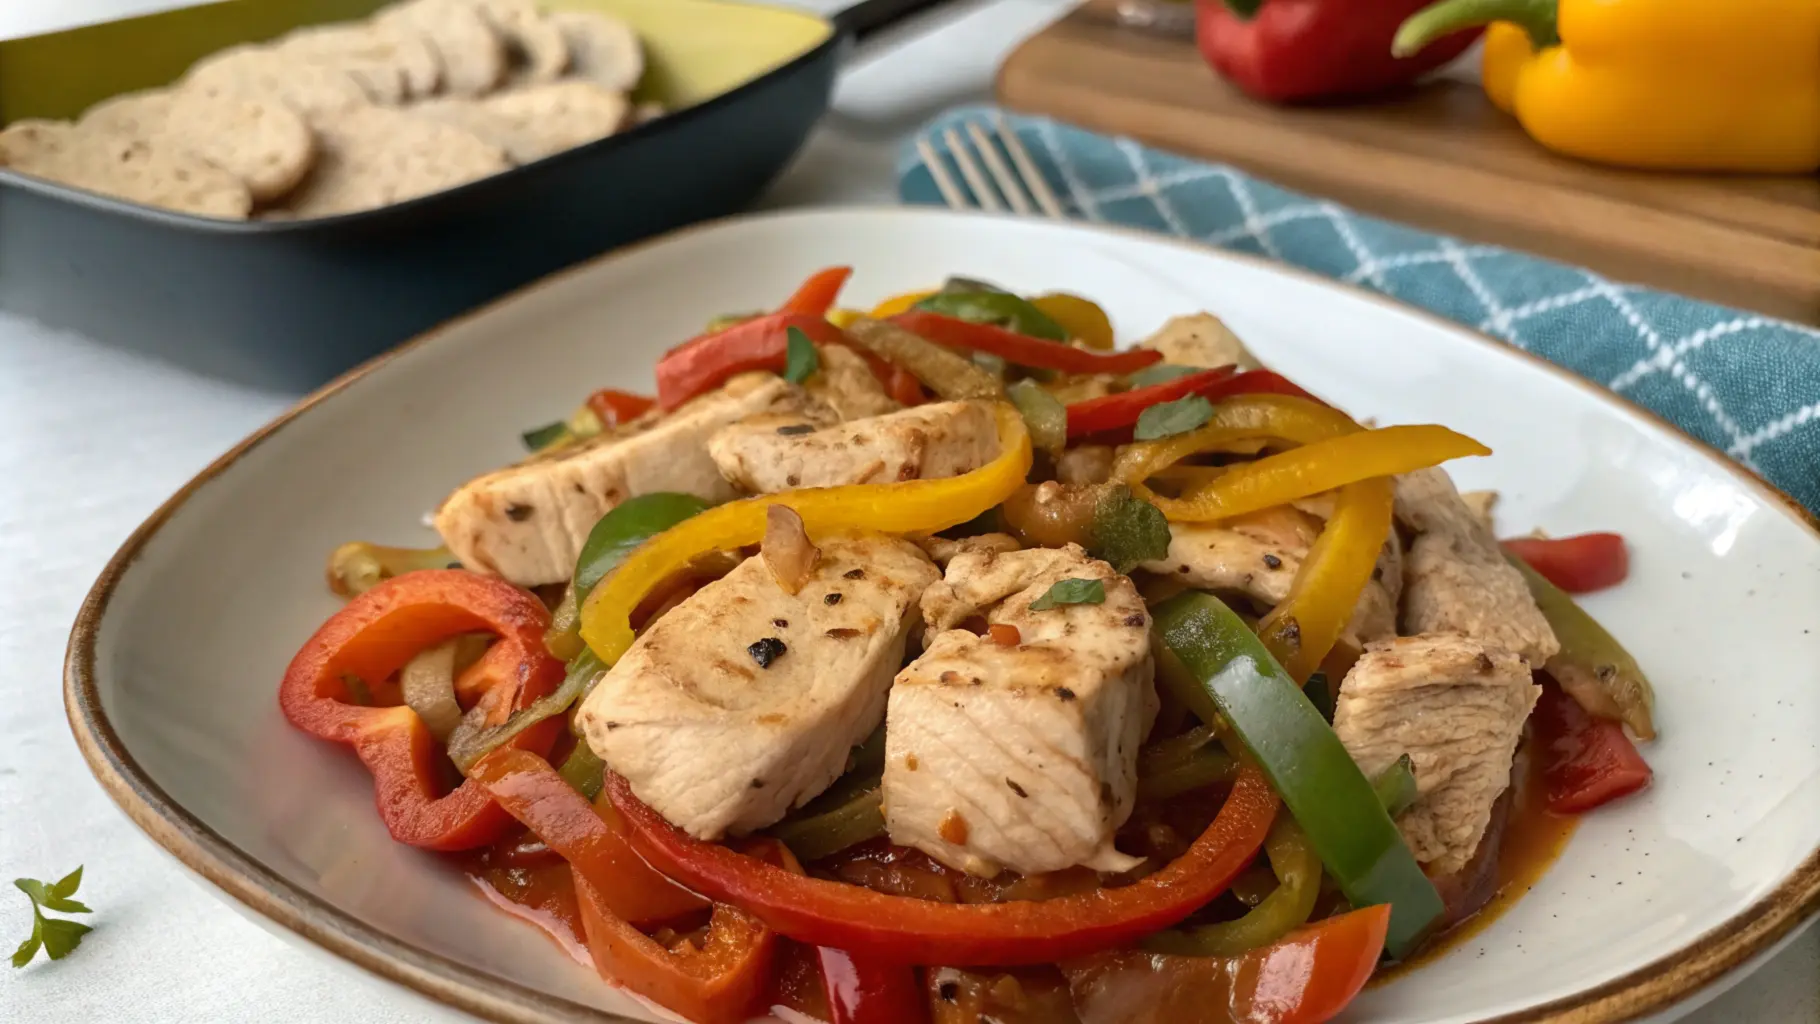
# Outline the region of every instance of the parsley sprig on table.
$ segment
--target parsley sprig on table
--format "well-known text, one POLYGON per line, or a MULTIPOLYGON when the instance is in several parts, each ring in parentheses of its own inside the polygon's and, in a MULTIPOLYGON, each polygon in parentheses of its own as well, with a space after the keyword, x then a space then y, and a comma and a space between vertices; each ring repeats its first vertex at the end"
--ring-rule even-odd
POLYGON ((14 885, 32 900, 34 920, 32 932, 12 956, 12 966, 20 969, 33 960, 41 947, 52 961, 61 959, 75 949, 90 927, 79 922, 45 917, 44 910, 66 913, 90 913, 90 908, 72 898, 80 885, 83 869, 79 868, 55 883, 48 884, 34 879, 16 879, 14 885))

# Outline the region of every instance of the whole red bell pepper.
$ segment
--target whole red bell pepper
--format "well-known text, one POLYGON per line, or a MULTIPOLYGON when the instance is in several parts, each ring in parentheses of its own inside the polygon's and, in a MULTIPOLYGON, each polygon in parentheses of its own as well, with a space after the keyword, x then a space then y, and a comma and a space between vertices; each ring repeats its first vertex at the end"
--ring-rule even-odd
POLYGON ((1577 594, 1595 591, 1621 583, 1628 575, 1628 552, 1622 537, 1615 533, 1601 532, 1558 538, 1515 538, 1503 541, 1502 545, 1507 552, 1521 559, 1561 590, 1577 594))
POLYGON ((1176 924, 1217 896, 1253 860, 1275 816, 1278 799, 1257 768, 1244 769, 1217 817, 1183 855, 1158 872, 1129 885, 1039 901, 1015 901, 992 904, 948 904, 882 893, 857 886, 796 874, 717 844, 699 841, 674 827, 636 797, 625 779, 609 771, 604 789, 627 823, 632 846, 650 865, 696 892, 743 909, 780 934, 812 945, 831 947, 882 962, 968 966, 1039 964, 1115 948, 1176 924))
POLYGON ((1427 5, 1428 0, 1197 0, 1197 41, 1204 58, 1227 79, 1255 98, 1277 103, 1358 97, 1383 92, 1410 82, 1460 56, 1476 39, 1483 29, 1469 29, 1449 35, 1409 58, 1392 57, 1392 40, 1404 20, 1427 5))
MULTIPOLYGON (((465 780, 444 795, 441 770, 446 761, 429 729, 408 705, 366 706, 351 699, 358 686, 370 689, 390 677, 420 651, 464 633, 487 631, 499 639, 457 683, 457 694, 472 697, 490 722, 498 722, 557 688, 564 676, 564 665, 547 652, 542 641, 550 616, 538 598, 504 581, 463 570, 423 570, 389 579, 356 597, 323 624, 295 655, 279 687, 279 703, 290 723, 319 738, 352 746, 374 777, 379 815, 394 838, 409 845, 444 851, 470 850, 499 839, 514 822, 477 781, 465 780)), ((557 717, 522 732, 510 745, 543 754, 564 724, 557 717)))
POLYGON ((1547 807, 1554 812, 1564 814, 1583 813, 1646 787, 1653 773, 1626 734, 1620 722, 1594 717, 1553 681, 1539 676, 1544 688, 1532 715, 1532 728, 1542 766, 1547 807))

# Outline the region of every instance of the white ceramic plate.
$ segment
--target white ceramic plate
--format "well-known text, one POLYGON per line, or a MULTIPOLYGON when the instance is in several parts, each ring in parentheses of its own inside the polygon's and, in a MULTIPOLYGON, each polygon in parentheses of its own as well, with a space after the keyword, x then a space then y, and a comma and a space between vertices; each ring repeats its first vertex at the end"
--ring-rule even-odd
POLYGON ((1649 416, 1556 369, 1421 313, 1290 270, 1151 236, 1052 223, 894 209, 810 212, 719 222, 624 251, 564 274, 445 327, 333 385, 238 447, 185 488, 129 541, 92 591, 72 640, 67 689, 72 723, 93 769, 128 813, 162 845, 231 896, 348 959, 482 1014, 513 1021, 599 1020, 599 1010, 640 1012, 534 931, 501 915, 448 867, 390 841, 373 811, 368 778, 353 756, 289 729, 276 708, 276 683, 295 648, 338 605, 322 585, 325 554, 345 539, 429 545, 420 517, 460 481, 520 457, 519 431, 562 415, 597 386, 649 390, 654 357, 717 312, 767 307, 818 266, 854 264, 849 301, 872 300, 962 272, 1026 291, 1063 288, 1106 304, 1122 339, 1139 337, 1176 313, 1215 310, 1271 365, 1362 418, 1443 423, 1486 441, 1497 454, 1455 466, 1463 485, 1500 489, 1505 530, 1620 530, 1634 551, 1630 581, 1586 603, 1636 653, 1658 688, 1661 740, 1646 750, 1657 779, 1645 794, 1588 817, 1555 867, 1508 915, 1437 962, 1363 995, 1347 1020, 1409 1024, 1497 1020, 1613 1021, 1664 1011, 1785 938, 1820 907, 1820 626, 1820 538, 1810 520, 1753 477, 1649 416))

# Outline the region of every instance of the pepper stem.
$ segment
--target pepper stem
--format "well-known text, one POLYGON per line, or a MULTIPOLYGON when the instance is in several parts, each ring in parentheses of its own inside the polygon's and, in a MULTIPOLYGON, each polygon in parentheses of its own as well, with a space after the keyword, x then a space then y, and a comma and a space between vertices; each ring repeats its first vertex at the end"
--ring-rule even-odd
POLYGON ((1265 0, 1223 0, 1225 6, 1240 18, 1248 20, 1256 15, 1265 0))
POLYGON ((1524 29, 1538 50, 1560 43, 1557 27, 1558 0, 1440 0, 1414 13, 1405 20, 1394 37, 1391 50, 1393 56, 1400 58, 1412 56, 1442 37, 1463 29, 1478 27, 1496 21, 1510 22, 1524 29))

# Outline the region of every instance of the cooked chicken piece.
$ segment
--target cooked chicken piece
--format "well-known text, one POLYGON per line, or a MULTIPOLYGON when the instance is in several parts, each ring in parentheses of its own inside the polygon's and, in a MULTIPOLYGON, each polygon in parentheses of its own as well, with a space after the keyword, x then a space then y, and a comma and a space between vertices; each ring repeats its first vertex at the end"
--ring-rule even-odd
POLYGON ((821 538, 819 562, 799 592, 792 596, 781 589, 760 556, 747 559, 725 577, 702 588, 651 625, 594 689, 577 712, 588 744, 611 768, 630 782, 634 792, 671 822, 698 838, 711 839, 768 826, 825 789, 844 771, 850 749, 876 728, 884 713, 887 692, 904 656, 906 641, 920 622, 918 598, 940 575, 920 550, 906 541, 873 534, 821 538))
POLYGON ((982 552, 999 554, 1020 550, 1023 545, 1015 538, 1005 533, 988 533, 956 540, 935 536, 921 538, 914 540, 936 564, 945 569, 956 556, 970 552, 982 552))
POLYGON ((1115 849, 1112 837, 1129 815, 1135 798, 1137 751, 1157 712, 1146 608, 1130 580, 1073 546, 1005 552, 977 551, 956 555, 942 580, 924 593, 922 611, 929 624, 926 651, 898 675, 889 698, 883 795, 887 827, 893 842, 922 850, 945 864, 983 876, 1005 869, 1034 874, 1082 864, 1103 871, 1125 871, 1140 861, 1115 849), (1031 610, 1030 605, 1066 578, 1101 581, 1105 602, 1031 610), (1016 628, 1015 646, 954 626, 981 613, 989 623, 1016 628))
MULTIPOLYGON (((1140 569, 1173 577, 1194 588, 1221 591, 1238 591, 1266 606, 1275 606, 1287 597, 1295 577, 1321 529, 1318 518, 1291 507, 1278 507, 1212 524, 1170 523, 1171 540, 1167 557, 1141 564, 1140 569)), ((1395 635, 1397 596, 1401 583, 1401 550, 1394 533, 1385 546, 1372 580, 1366 583, 1345 634, 1354 644, 1395 635)))
POLYGON ((664 416, 654 416, 569 447, 561 448, 471 480, 445 499, 434 515, 434 527, 462 564, 526 587, 567 581, 582 545, 599 517, 628 497, 658 491, 686 492, 718 503, 738 494, 720 475, 704 447, 717 429, 756 414, 803 408, 808 401, 800 389, 769 373, 746 374, 664 416))
POLYGON ((842 421, 882 415, 900 410, 903 406, 888 395, 864 359, 852 350, 840 345, 817 346, 821 369, 805 381, 804 386, 809 395, 830 407, 842 421))
POLYGON ((1236 364, 1241 370, 1258 369, 1262 364, 1245 347, 1238 337, 1221 321, 1210 313, 1172 317, 1164 326, 1137 347, 1163 352, 1165 362, 1174 365, 1213 368, 1236 364))
POLYGON ((1056 477, 1059 482, 1070 485, 1088 485, 1105 483, 1110 480, 1116 453, 1113 447, 1101 445, 1083 445, 1067 449, 1056 462, 1056 477))
POLYGON ((1443 469, 1433 468, 1399 476, 1396 486, 1396 515, 1417 534, 1406 559, 1402 623, 1405 634, 1459 632, 1491 646, 1516 652, 1533 666, 1541 666, 1560 649, 1554 633, 1534 601, 1521 575, 1505 561, 1492 530, 1466 504, 1443 469))
POLYGON ((1344 679, 1336 702, 1334 729, 1367 776, 1377 775, 1406 753, 1412 758, 1418 800, 1398 818, 1399 826, 1416 857, 1437 876, 1457 871, 1471 859, 1489 820, 1493 804, 1509 784, 1512 759, 1525 722, 1540 693, 1527 664, 1518 655, 1457 634, 1431 634, 1371 643, 1344 679))
MULTIPOLYGON (((1045 389, 1062 404, 1069 405, 1113 394, 1124 383, 1121 376, 1109 374, 1079 374, 1069 376, 1045 385, 1045 389)), ((1086 348, 1082 343, 1075 342, 1075 347, 1086 348)))
POLYGON ((726 480, 750 492, 769 493, 799 488, 951 477, 979 468, 998 454, 995 414, 987 402, 972 401, 934 403, 812 430, 805 424, 781 425, 774 421, 734 424, 718 431, 708 442, 708 452, 726 480))
POLYGON ((1460 493, 1461 499, 1480 521, 1495 534, 1494 514, 1499 495, 1496 490, 1479 490, 1460 493))

